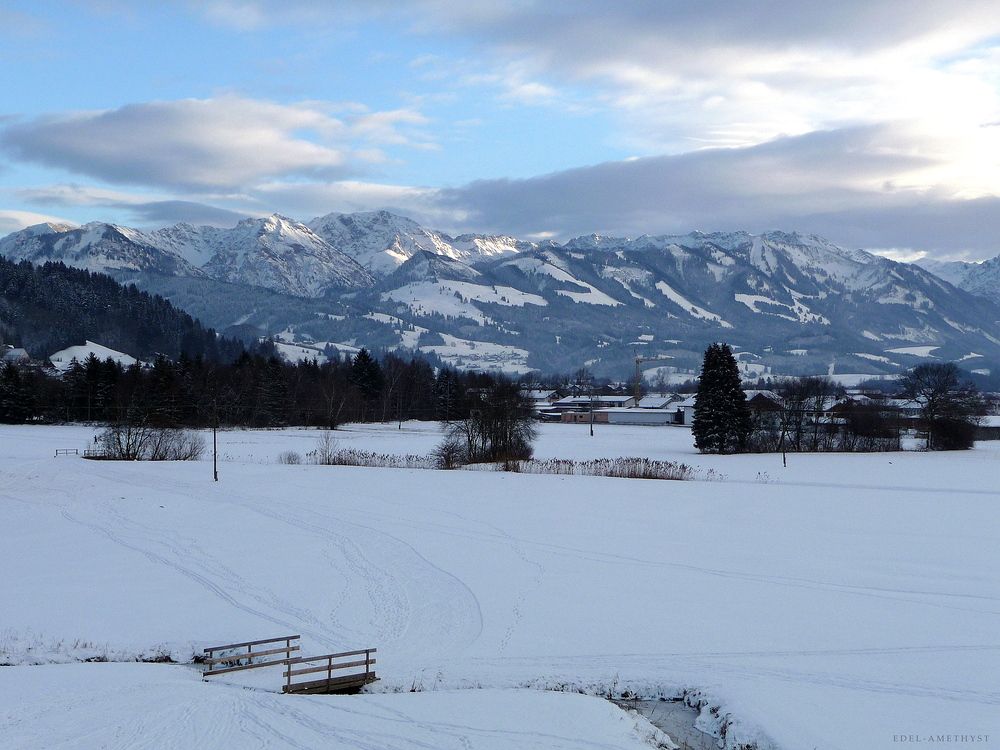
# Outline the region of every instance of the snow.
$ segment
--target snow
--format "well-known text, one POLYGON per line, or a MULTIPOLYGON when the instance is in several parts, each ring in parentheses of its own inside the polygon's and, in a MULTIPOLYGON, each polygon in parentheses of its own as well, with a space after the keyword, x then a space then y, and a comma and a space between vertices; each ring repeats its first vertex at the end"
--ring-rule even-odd
POLYGON ((895 364, 895 362, 887 357, 861 352, 854 352, 853 356, 882 363, 891 364, 895 364))
POLYGON ((486 316, 466 297, 457 297, 455 292, 443 283, 430 281, 422 281, 408 284, 381 295, 383 300, 399 302, 407 306, 414 314, 427 316, 436 313, 451 317, 465 317, 484 325, 491 323, 491 319, 486 316))
POLYGON ((562 289, 554 290, 560 295, 565 296, 578 303, 605 305, 614 307, 623 304, 590 284, 579 279, 563 269, 551 263, 543 261, 537 258, 518 258, 508 263, 519 268, 526 273, 547 275, 559 281, 568 282, 584 288, 585 292, 578 292, 562 289))
POLYGON ((538 306, 548 306, 548 301, 543 297, 518 290, 512 287, 500 286, 488 286, 459 281, 444 280, 437 283, 444 289, 461 294, 463 297, 481 302, 510 306, 523 307, 526 303, 538 306))
POLYGON ((75 345, 59 351, 50 356, 50 361, 57 370, 64 371, 68 370, 74 358, 81 364, 92 354, 103 362, 109 358, 126 367, 135 364, 139 361, 126 354, 87 340, 84 345, 75 345))
POLYGON ((733 326, 718 315, 693 304, 671 287, 665 281, 659 281, 654 285, 665 296, 695 318, 713 321, 718 323, 724 328, 732 328, 733 326))
POLYGON ((654 730, 640 719, 630 718, 606 701, 581 695, 490 690, 354 696, 284 696, 256 690, 242 690, 200 681, 198 671, 182 667, 141 664, 87 664, 51 667, 9 668, 8 678, 0 683, 0 702, 7 717, 4 746, 26 750, 47 750, 53 747, 164 748, 171 747, 213 750, 241 750, 252 747, 312 749, 345 748, 479 748, 483 750, 532 750, 539 747, 574 750, 596 744, 610 750, 641 750, 654 730))
POLYGON ((735 294, 734 299, 750 308, 755 313, 775 316, 796 322, 809 323, 817 323, 830 326, 830 321, 826 317, 811 311, 801 300, 805 296, 793 293, 793 304, 789 305, 761 295, 735 294), (759 304, 774 306, 787 310, 788 314, 784 314, 768 310, 757 309, 759 304))
POLYGON ((837 373, 831 376, 832 380, 846 387, 855 387, 866 381, 873 380, 894 380, 899 376, 895 375, 862 373, 837 373))
POLYGON ((641 300, 647 308, 656 307, 655 303, 634 291, 631 284, 638 283, 648 288, 652 273, 644 269, 628 267, 605 266, 600 269, 600 273, 603 278, 610 278, 620 283, 625 290, 634 298, 641 300))
MULTIPOLYGON (((581 459, 625 455, 685 461, 720 481, 667 482, 575 476, 277 465, 278 453, 313 449, 320 431, 221 431, 219 481, 213 484, 211 462, 114 463, 53 456, 55 448, 84 447, 95 431, 82 427, 0 426, 0 567, 5 575, 0 602, 0 662, 59 661, 105 648, 114 657, 165 652, 180 660, 217 643, 301 633, 305 655, 377 646, 382 689, 400 694, 308 698, 200 681, 189 667, 151 664, 61 664, 0 668, 0 745, 13 748, 87 747, 514 748, 643 748, 647 726, 592 698, 511 688, 573 688, 670 696, 691 690, 735 721, 729 739, 785 748, 873 750, 894 746, 893 735, 996 734, 1000 724, 1000 649, 996 647, 1000 505, 994 470, 1000 445, 986 442, 967 452, 818 455, 769 455, 703 456, 694 453, 687 428, 606 425, 543 425, 537 456, 581 459)), ((335 433, 342 446, 397 453, 425 453, 442 439, 437 424, 352 425, 335 433)))
POLYGON ((535 369, 528 366, 527 361, 530 353, 526 350, 516 347, 488 342, 473 341, 446 334, 440 334, 444 342, 442 345, 428 345, 419 347, 420 351, 437 355, 450 366, 465 370, 487 370, 500 371, 512 374, 524 374, 535 369))
POLYGON ((939 348, 938 346, 913 346, 911 347, 899 347, 885 350, 890 353, 909 355, 920 357, 929 357, 934 356, 930 353, 939 348))
POLYGON ((315 360, 320 364, 325 363, 328 359, 325 355, 322 350, 314 346, 310 346, 298 344, 275 341, 274 344, 280 356, 290 362, 297 363, 309 360, 315 360))

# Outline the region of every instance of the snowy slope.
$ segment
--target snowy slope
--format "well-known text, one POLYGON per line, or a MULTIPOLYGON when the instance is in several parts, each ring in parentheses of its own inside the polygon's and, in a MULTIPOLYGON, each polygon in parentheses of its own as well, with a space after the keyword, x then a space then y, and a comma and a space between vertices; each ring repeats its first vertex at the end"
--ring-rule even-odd
POLYGON ((427 231, 408 218, 397 216, 385 211, 346 214, 332 213, 309 221, 308 226, 319 236, 335 247, 351 256, 361 265, 377 276, 383 276, 390 273, 419 251, 428 251, 459 259, 460 255, 437 233, 427 231))
POLYGON ((0 239, 0 256, 13 261, 26 260, 36 264, 52 261, 62 262, 70 266, 96 271, 122 270, 143 271, 175 276, 197 276, 201 275, 195 266, 176 254, 164 251, 148 236, 136 230, 100 222, 93 222, 80 227, 58 224, 42 224, 33 226, 0 239))
POLYGON ((533 249, 535 245, 509 237, 468 234, 453 238, 443 233, 425 229, 412 220, 383 211, 346 214, 333 213, 311 220, 307 225, 332 245, 354 257, 360 264, 378 277, 386 276, 419 252, 426 251, 471 264, 515 254, 525 250, 533 249))
POLYGON ((646 738, 665 739, 639 717, 629 717, 606 701, 581 695, 487 690, 390 695, 344 696, 288 696, 201 682, 197 671, 175 666, 140 664, 90 664, 9 668, 0 683, 0 715, 5 721, 4 746, 24 750, 49 750, 54 747, 106 748, 110 750, 147 750, 169 748, 208 750, 245 750, 249 748, 328 750, 371 748, 477 750, 575 750, 596 745, 607 750, 649 750, 646 738))
POLYGON ((111 359, 125 367, 135 364, 139 361, 124 353, 109 348, 91 341, 86 341, 85 344, 72 346, 52 354, 49 359, 53 366, 60 371, 65 371, 69 369, 74 359, 81 364, 92 355, 103 361, 111 359))
POLYGON ((246 219, 232 229, 219 234, 219 247, 203 267, 213 278, 271 289, 299 296, 311 297, 320 296, 331 286, 353 288, 369 286, 374 279, 350 257, 334 248, 304 225, 282 216, 275 214, 264 219, 246 219))
POLYGON ((11 260, 27 260, 39 264, 49 261, 60 261, 72 266, 99 271, 138 271, 170 276, 206 276, 223 281, 261 287, 292 295, 310 297, 319 296, 331 287, 354 288, 371 286, 373 278, 350 257, 332 247, 304 225, 276 214, 263 219, 247 219, 230 229, 182 224, 148 234, 133 229, 95 222, 79 228, 47 224, 28 228, 0 240, 0 255, 11 260))
MULTIPOLYGON (((894 735, 994 734, 1000 729, 1000 654, 996 642, 999 497, 990 468, 1000 457, 991 443, 971 452, 789 456, 786 469, 778 456, 697 456, 685 428, 600 427, 592 439, 586 425, 543 425, 538 456, 580 458, 634 454, 679 460, 722 473, 725 481, 665 482, 569 476, 276 465, 279 452, 312 450, 317 431, 220 432, 220 482, 212 483, 210 462, 139 464, 51 458, 55 448, 83 447, 93 431, 74 427, 0 427, 0 564, 5 573, 0 650, 8 662, 59 660, 103 644, 110 656, 165 652, 182 659, 207 645, 300 632, 306 654, 378 646, 383 688, 436 690, 421 704, 408 695, 355 699, 299 698, 199 684, 183 667, 84 665, 0 669, 0 710, 9 747, 55 747, 72 731, 112 747, 197 746, 212 750, 258 741, 275 747, 634 748, 633 724, 609 722, 596 704, 533 704, 534 694, 450 693, 455 688, 561 687, 652 695, 699 694, 731 721, 729 743, 754 740, 762 747, 876 750, 894 746, 894 735), (197 719, 208 706, 216 724, 197 719)), ((336 432, 342 446, 399 453, 426 453, 442 436, 436 425, 358 426, 336 432)))
POLYGON ((926 259, 919 260, 915 263, 959 288, 976 295, 981 296, 1000 303, 1000 255, 991 259, 979 263, 958 261, 950 262, 943 262, 926 259))
MULTIPOLYGON (((401 317, 434 333, 480 338, 434 319, 434 314, 472 319, 489 328, 481 339, 528 350, 533 366, 546 371, 572 371, 585 362, 595 363, 600 375, 618 377, 636 331, 650 332, 656 341, 677 341, 690 358, 699 358, 707 341, 724 339, 735 346, 770 355, 767 365, 778 369, 789 352, 802 351, 817 361, 808 365, 825 372, 832 358, 872 375, 896 372, 907 363, 872 359, 901 346, 937 346, 945 358, 976 351, 992 362, 1000 361, 1000 291, 999 260, 965 266, 962 291, 926 270, 859 250, 841 248, 813 235, 777 231, 645 236, 633 239, 592 235, 561 244, 524 242, 510 237, 469 234, 456 237, 425 228, 407 218, 383 211, 322 216, 305 225, 282 216, 246 220, 233 229, 181 225, 148 233, 96 223, 77 229, 42 224, 0 240, 0 255, 39 263, 52 259, 97 270, 113 269, 118 277, 170 296, 220 330, 253 317, 266 336, 314 318, 310 310, 288 316, 302 305, 275 296, 257 296, 240 310, 245 295, 227 285, 212 288, 204 277, 306 298, 329 298, 337 312, 362 317, 373 312, 401 317), (150 278, 150 274, 195 276, 200 279, 178 284, 150 278)), ((320 336, 330 341, 353 340, 357 334, 346 323, 342 331, 332 328, 320 336)), ((388 338, 379 332, 357 346, 384 346, 388 338)))

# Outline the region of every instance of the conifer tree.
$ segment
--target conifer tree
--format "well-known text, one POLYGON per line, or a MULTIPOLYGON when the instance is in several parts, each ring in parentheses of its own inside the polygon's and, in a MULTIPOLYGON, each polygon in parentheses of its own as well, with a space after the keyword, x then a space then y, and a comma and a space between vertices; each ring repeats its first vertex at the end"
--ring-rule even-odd
POLYGON ((738 366, 729 346, 723 343, 712 343, 706 351, 696 393, 692 431, 696 446, 702 453, 733 453, 745 450, 752 430, 752 418, 741 383, 738 366))

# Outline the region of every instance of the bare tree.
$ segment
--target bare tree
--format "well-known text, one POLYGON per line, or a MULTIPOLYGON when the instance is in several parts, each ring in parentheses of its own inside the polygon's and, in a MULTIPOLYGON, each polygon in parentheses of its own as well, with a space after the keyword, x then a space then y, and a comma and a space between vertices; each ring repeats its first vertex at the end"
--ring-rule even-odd
POLYGON ((156 428, 143 424, 121 423, 110 426, 95 437, 95 442, 104 457, 117 460, 143 460, 160 461, 197 460, 205 451, 205 440, 200 434, 172 428, 156 428))
POLYGON ((987 403, 974 384, 970 381, 961 379, 961 370, 953 363, 923 363, 916 366, 897 381, 903 397, 911 399, 919 405, 926 435, 926 447, 930 450, 947 450, 972 448, 975 436, 975 430, 980 418, 987 410, 987 403))
POLYGON ((335 461, 335 456, 339 449, 339 441, 331 432, 327 431, 317 440, 317 444, 315 449, 307 454, 312 463, 322 465, 333 465, 335 461))
POLYGON ((470 393, 473 403, 469 418, 451 423, 447 426, 446 441, 462 446, 465 460, 470 463, 483 462, 503 462, 508 469, 516 461, 530 459, 533 453, 532 444, 538 433, 531 403, 522 393, 518 384, 505 380, 500 380, 489 386, 470 393))

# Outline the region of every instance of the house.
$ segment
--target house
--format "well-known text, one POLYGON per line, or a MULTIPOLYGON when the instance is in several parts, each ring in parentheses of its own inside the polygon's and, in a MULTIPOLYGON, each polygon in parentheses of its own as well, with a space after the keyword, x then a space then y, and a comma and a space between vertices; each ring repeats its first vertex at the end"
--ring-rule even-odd
POLYGON ((666 409, 671 402, 683 399, 683 397, 677 394, 668 394, 657 396, 645 396, 639 401, 638 408, 645 409, 666 409))
POLYGON ((595 422, 614 424, 645 425, 663 425, 674 424, 676 413, 665 409, 639 408, 612 408, 596 409, 594 413, 595 422))
POLYGON ((17 348, 6 344, 0 353, 0 358, 4 363, 9 362, 21 365, 27 365, 32 363, 32 359, 25 349, 21 348, 17 348))
POLYGON ((977 441, 982 440, 1000 440, 1000 416, 994 415, 990 415, 982 418, 981 423, 977 426, 975 438, 977 441))
POLYGON ((526 389, 521 391, 522 396, 531 403, 536 410, 550 406, 554 402, 559 398, 557 390, 537 389, 526 389))
POLYGON ((682 400, 671 403, 667 409, 675 414, 673 424, 682 425, 690 425, 693 419, 695 402, 695 397, 693 393, 682 400))
POLYGON ((588 412, 592 409, 631 407, 635 405, 635 396, 619 395, 589 395, 587 396, 570 396, 556 400, 551 407, 563 413, 570 411, 584 411, 588 412))

